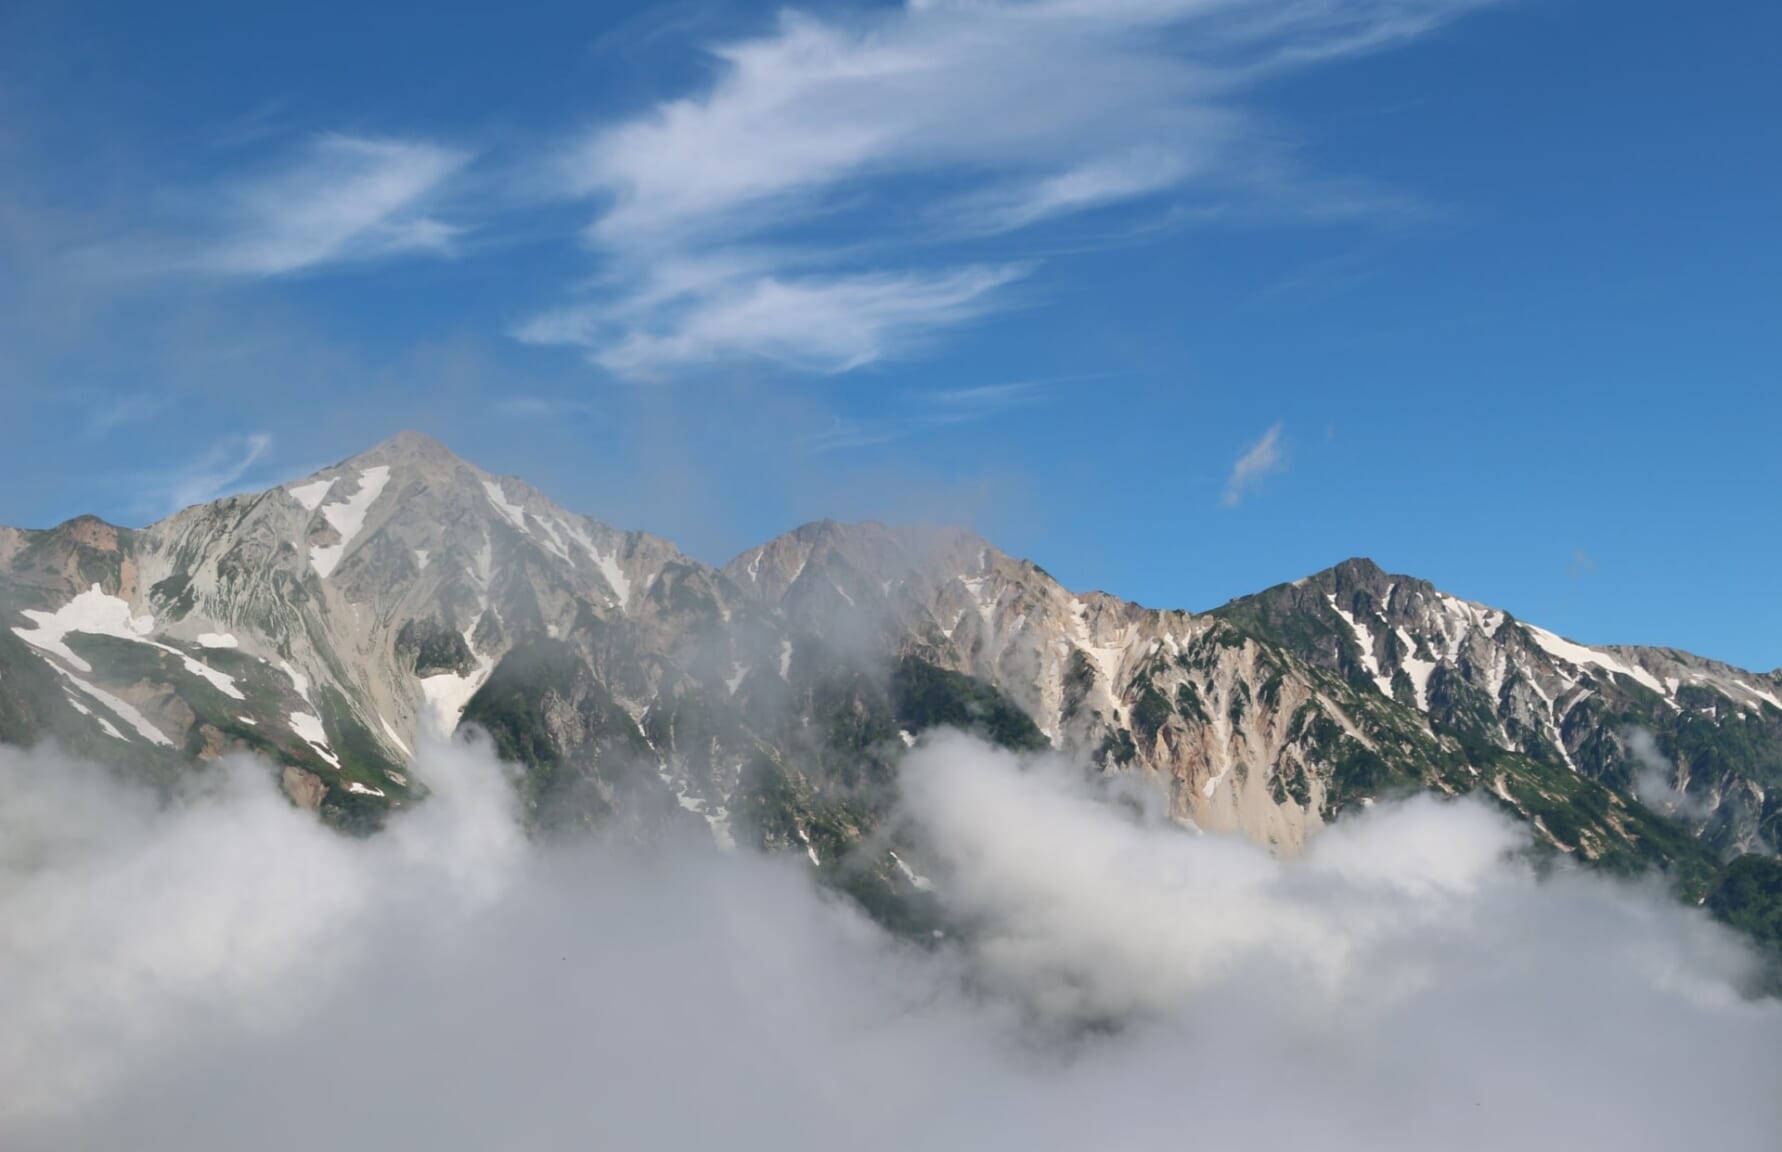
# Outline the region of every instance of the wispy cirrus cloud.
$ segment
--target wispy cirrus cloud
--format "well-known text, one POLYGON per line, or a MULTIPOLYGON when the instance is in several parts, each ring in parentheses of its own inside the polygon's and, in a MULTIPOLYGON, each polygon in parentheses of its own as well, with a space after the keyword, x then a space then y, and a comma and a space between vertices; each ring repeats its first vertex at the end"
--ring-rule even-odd
POLYGON ((1249 446, 1233 465, 1223 495, 1223 503, 1228 507, 1235 507, 1266 477, 1285 468, 1285 456, 1282 441, 1283 424, 1275 423, 1255 442, 1249 446))
POLYGON ((533 343, 576 346, 612 372, 645 377, 731 360, 763 359, 813 372, 843 372, 906 353, 929 335, 966 323, 1003 304, 1006 287, 1034 265, 1018 250, 987 260, 960 247, 1065 218, 1191 190, 1256 185, 1285 210, 1321 219, 1392 205, 1390 195, 1359 197, 1349 182, 1307 183, 1304 194, 1283 195, 1283 162, 1243 100, 1259 80, 1288 69, 1405 42, 1492 0, 1039 0, 913 0, 895 9, 821 17, 789 11, 765 34, 712 47, 716 78, 702 91, 667 100, 624 122, 596 128, 568 147, 556 170, 562 192, 601 204, 584 237, 607 273, 587 297, 522 324, 516 334, 533 343), (1338 189, 1343 203, 1328 211, 1318 187, 1338 189), (847 234, 846 250, 821 238, 847 234))
POLYGON ((565 419, 578 420, 597 419, 601 413, 600 407, 592 402, 529 394, 515 394, 501 397, 492 404, 491 409, 498 416, 504 419, 521 421, 536 420, 540 421, 565 419))
POLYGON ((247 434, 227 436, 213 442, 195 457, 179 463, 132 477, 133 485, 138 494, 138 511, 145 516, 160 517, 194 505, 213 501, 241 490, 257 478, 255 470, 262 463, 273 444, 273 437, 264 431, 247 434))
POLYGON ((610 323, 600 303, 584 304, 536 318, 517 332, 522 341, 542 344, 570 342, 587 344, 595 361, 620 375, 648 377, 676 369, 739 360, 763 360, 785 367, 821 372, 843 372, 881 359, 890 349, 912 347, 934 328, 958 324, 987 310, 993 293, 1025 274, 1023 267, 974 265, 931 272, 911 271, 789 277, 770 274, 709 284, 651 312, 650 319, 668 319, 664 327, 610 323))
POLYGON ((1186 177, 1190 168, 1185 156, 1147 146, 1122 155, 1100 157, 1054 175, 1010 184, 948 206, 965 230, 994 234, 1021 229, 1048 219, 1136 199, 1171 188, 1186 177))
POLYGON ((304 272, 326 266, 406 255, 448 253, 461 229, 434 216, 434 205, 445 184, 470 160, 467 152, 417 140, 326 134, 311 138, 274 168, 218 191, 214 208, 221 225, 216 234, 201 241, 188 266, 201 271, 230 276, 262 277, 304 272))
POLYGON ((799 441, 798 447, 807 454, 814 455, 874 446, 914 435, 987 419, 1013 409, 1038 402, 1050 386, 1066 382, 1061 379, 1017 381, 961 388, 931 390, 905 396, 902 409, 893 415, 867 419, 837 417, 830 426, 799 441))

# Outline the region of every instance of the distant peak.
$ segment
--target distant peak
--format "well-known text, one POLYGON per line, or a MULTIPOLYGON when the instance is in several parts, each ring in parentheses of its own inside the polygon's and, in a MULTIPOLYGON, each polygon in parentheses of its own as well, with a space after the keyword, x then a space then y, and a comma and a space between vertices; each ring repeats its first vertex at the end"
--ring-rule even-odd
POLYGON ((1386 575, 1383 569, 1370 558, 1358 556, 1346 559, 1335 566, 1334 571, 1361 578, 1372 578, 1386 575))
POLYGON ((440 442, 425 434, 407 429, 368 448, 345 458, 318 473, 319 477, 337 468, 358 469, 381 466, 394 467, 403 472, 418 470, 431 474, 451 474, 463 468, 481 472, 440 442))
POLYGON ((364 455, 371 456, 421 458, 443 461, 455 461, 459 459, 449 448, 426 434, 411 430, 404 430, 374 447, 364 455))

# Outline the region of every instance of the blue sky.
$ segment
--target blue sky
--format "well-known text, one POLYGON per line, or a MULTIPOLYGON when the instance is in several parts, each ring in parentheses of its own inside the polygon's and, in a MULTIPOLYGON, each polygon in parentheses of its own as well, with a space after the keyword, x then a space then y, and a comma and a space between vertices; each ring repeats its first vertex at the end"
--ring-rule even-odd
POLYGON ((1701 8, 1651 0, 928 0, 907 5, 311 5, 12 3, 0 19, 0 524, 47 525, 83 511, 141 524, 185 503, 302 474, 410 426, 612 524, 654 530, 709 561, 814 517, 965 522, 1075 586, 1196 610, 1359 554, 1589 642, 1667 643, 1763 670, 1782 664, 1778 471, 1782 150, 1776 147, 1782 6, 1742 0, 1701 8))

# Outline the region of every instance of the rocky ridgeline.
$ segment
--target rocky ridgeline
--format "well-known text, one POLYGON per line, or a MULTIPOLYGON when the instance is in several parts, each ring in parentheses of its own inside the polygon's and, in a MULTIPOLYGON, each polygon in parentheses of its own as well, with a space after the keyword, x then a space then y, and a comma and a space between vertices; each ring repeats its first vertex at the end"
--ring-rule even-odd
POLYGON ((965 531, 811 523, 712 569, 647 533, 623 532, 559 507, 519 480, 489 476, 428 439, 407 433, 299 483, 192 508, 135 532, 85 517, 46 531, 0 530, 0 741, 47 741, 156 779, 172 780, 234 749, 254 750, 278 766, 287 794, 345 829, 367 830, 426 791, 422 738, 473 721, 520 765, 528 808, 541 831, 617 822, 643 836, 689 832, 801 851, 881 912, 915 891, 920 850, 887 825, 899 753, 927 727, 964 726, 1012 747, 1053 749, 1152 781, 1180 820, 1293 852, 1343 810, 1414 789, 1483 794, 1526 820, 1551 850, 1619 870, 1666 866, 1690 894, 1703 894, 1725 860, 1779 843, 1782 820, 1782 675, 1751 673, 1666 648, 1589 648, 1359 559, 1202 614, 1144 608, 1099 592, 1077 593, 965 531))

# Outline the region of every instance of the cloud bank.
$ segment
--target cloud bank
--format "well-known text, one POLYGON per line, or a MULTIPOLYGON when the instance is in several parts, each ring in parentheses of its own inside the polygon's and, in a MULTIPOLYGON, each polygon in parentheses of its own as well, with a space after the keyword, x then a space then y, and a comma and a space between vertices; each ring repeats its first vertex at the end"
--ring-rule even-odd
POLYGON ((1486 808, 1421 800, 1335 826, 1293 863, 1170 824, 1131 786, 1118 794, 1057 759, 1019 760, 961 737, 937 736, 906 758, 902 818, 968 934, 934 952, 894 942, 813 885, 803 860, 722 854, 702 844, 535 846, 519 833, 503 772, 477 744, 428 745, 421 762, 435 794, 369 842, 330 835, 275 794, 266 768, 242 760, 170 805, 50 753, 0 750, 0 1101, 0 1140, 9 1148, 749 1147, 980 1148, 1677 1149, 1706 1137, 1725 1149, 1773 1148, 1782 1009, 1737 993, 1750 959, 1728 934, 1657 894, 1568 873, 1540 882, 1518 856, 1519 832, 1486 808))

